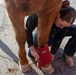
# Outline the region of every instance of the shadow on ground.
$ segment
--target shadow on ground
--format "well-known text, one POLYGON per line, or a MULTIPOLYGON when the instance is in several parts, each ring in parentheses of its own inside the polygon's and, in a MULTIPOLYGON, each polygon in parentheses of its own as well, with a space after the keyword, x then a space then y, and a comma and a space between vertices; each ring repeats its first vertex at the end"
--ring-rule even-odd
POLYGON ((18 63, 18 58, 7 45, 1 40, 0 41, 0 47, 2 51, 3 51, 10 57, 17 63, 18 63))

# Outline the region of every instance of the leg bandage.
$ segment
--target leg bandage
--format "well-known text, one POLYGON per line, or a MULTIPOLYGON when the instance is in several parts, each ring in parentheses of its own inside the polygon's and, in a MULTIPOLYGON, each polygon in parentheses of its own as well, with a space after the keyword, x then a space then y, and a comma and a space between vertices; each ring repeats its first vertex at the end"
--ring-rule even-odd
POLYGON ((37 60, 37 65, 38 67, 42 67, 48 64, 52 61, 52 56, 50 52, 49 53, 49 49, 48 45, 46 45, 42 48, 37 48, 37 51, 40 57, 38 62, 37 60))

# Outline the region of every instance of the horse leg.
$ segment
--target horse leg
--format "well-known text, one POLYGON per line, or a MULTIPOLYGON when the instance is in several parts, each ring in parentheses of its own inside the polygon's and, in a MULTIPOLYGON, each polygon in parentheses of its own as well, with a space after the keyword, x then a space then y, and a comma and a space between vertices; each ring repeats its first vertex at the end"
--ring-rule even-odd
MULTIPOLYGON (((60 4, 56 6, 50 13, 43 17, 41 17, 42 15, 41 13, 38 17, 38 39, 37 37, 38 41, 38 46, 41 47, 42 47, 48 42, 49 34, 51 30, 52 24, 53 26, 54 20, 55 20, 57 15, 58 15, 61 8, 61 4, 60 4)), ((45 14, 46 14, 46 13, 45 12, 45 14)))
POLYGON ((22 19, 23 18, 19 18, 20 14, 19 14, 17 19, 17 17, 16 15, 16 18, 14 17, 13 16, 14 20, 11 18, 10 16, 10 18, 12 22, 12 24, 14 28, 16 40, 18 44, 19 48, 18 54, 20 59, 19 62, 19 66, 21 64, 20 68, 22 68, 22 71, 25 72, 29 70, 30 70, 30 65, 29 67, 28 61, 26 57, 25 45, 26 39, 26 33, 24 27, 24 18, 22 19), (15 20, 16 21, 18 21, 16 23, 13 21, 15 20))
POLYGON ((40 18, 38 18, 39 23, 38 21, 39 25, 38 23, 38 38, 37 36, 38 42, 38 47, 44 47, 45 44, 47 44, 49 36, 49 34, 51 30, 51 28, 55 18, 54 19, 54 15, 53 18, 51 15, 52 19, 50 19, 49 15, 48 17, 40 18))
POLYGON ((26 52, 25 52, 26 32, 24 28, 24 16, 25 16, 21 10, 15 7, 15 6, 12 0, 10 1, 10 0, 8 2, 6 2, 7 13, 8 12, 9 17, 12 23, 12 25, 14 29, 16 40, 17 41, 19 48, 18 54, 20 59, 19 61, 19 63, 21 65, 21 68, 23 72, 29 71, 30 70, 30 66, 29 67, 28 61, 26 57, 26 52), (12 2, 11 1, 12 1, 12 2))
POLYGON ((19 64, 23 65, 20 67, 22 67, 22 71, 25 72, 29 70, 30 70, 30 69, 27 58, 26 57, 25 45, 26 39, 26 33, 24 27, 24 18, 21 17, 23 16, 22 14, 20 18, 19 16, 21 15, 19 13, 18 18, 14 18, 16 22, 17 20, 17 23, 14 22, 12 18, 11 17, 11 21, 12 21, 15 32, 16 39, 19 47, 19 52, 18 53, 20 60, 19 59, 19 64))
MULTIPOLYGON (((48 42, 49 34, 51 30, 51 28, 55 19, 59 12, 60 8, 60 6, 55 7, 55 10, 51 11, 51 13, 50 13, 45 17, 40 17, 39 15, 38 20, 38 38, 37 36, 38 42, 38 47, 41 48, 45 46, 48 42)), ((50 67, 50 72, 51 74, 54 70, 51 65, 50 67)), ((43 68, 47 67, 48 68, 50 64, 50 62, 44 66, 43 67, 43 68)), ((50 56, 46 57, 46 56, 43 58, 45 61, 45 58, 50 58, 48 57, 50 56)), ((44 68, 43 70, 45 71, 44 68)), ((49 60, 50 59, 48 59, 48 60, 49 60)))
MULTIPOLYGON (((38 17, 38 20, 39 22, 38 22, 39 24, 38 24, 38 36, 37 36, 37 40, 38 40, 38 46, 41 49, 41 48, 44 48, 46 46, 46 44, 48 44, 48 38, 49 38, 49 34, 51 30, 52 24, 53 24, 55 17, 53 17, 51 16, 53 19, 51 20, 51 18, 49 16, 51 15, 48 15, 47 17, 43 17, 43 18, 38 17)), ((44 66, 41 67, 41 69, 43 70, 43 72, 46 72, 47 74, 51 74, 52 72, 54 72, 54 69, 50 63, 50 62, 43 61, 47 63, 49 63, 44 65, 44 66), (47 68, 47 69, 46 69, 47 68), (48 72, 48 73, 47 73, 48 72)), ((45 56, 43 59, 45 60, 45 57, 47 59, 48 58, 48 61, 51 60, 52 61, 52 57, 51 57, 52 55, 48 52, 48 56, 45 56), (50 55, 49 55, 50 54, 50 55), (50 55, 51 55, 51 56, 50 55)), ((47 48, 48 51, 48 48, 47 48)))

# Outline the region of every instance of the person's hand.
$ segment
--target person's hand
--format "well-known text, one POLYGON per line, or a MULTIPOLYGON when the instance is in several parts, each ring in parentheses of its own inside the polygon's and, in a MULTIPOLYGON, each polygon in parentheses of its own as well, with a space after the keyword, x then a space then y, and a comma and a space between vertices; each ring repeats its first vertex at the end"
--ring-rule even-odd
POLYGON ((50 54, 52 55, 52 60, 54 60, 54 54, 50 54))
POLYGON ((33 46, 31 46, 30 49, 31 54, 35 59, 37 62, 39 60, 39 56, 37 52, 35 47, 33 46))
MULTIPOLYGON (((54 54, 53 54, 50 52, 52 56, 52 60, 54 60, 54 54)), ((50 45, 49 48, 50 51, 52 46, 52 45, 50 45)))

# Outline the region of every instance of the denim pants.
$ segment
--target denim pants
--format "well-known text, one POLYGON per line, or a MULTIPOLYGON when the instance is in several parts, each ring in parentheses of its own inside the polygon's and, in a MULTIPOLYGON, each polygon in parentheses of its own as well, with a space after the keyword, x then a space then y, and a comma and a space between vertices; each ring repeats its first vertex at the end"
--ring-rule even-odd
MULTIPOLYGON (((51 52, 52 54, 55 54, 57 51, 64 37, 72 36, 71 37, 67 43, 64 49, 64 53, 69 56, 73 56, 75 53, 76 52, 76 24, 72 24, 70 27, 66 27, 57 31, 56 32, 54 35, 51 34, 55 32, 50 33, 50 35, 49 35, 49 41, 48 41, 48 45, 50 46, 51 45, 53 46, 51 47, 51 52)), ((35 31, 34 35, 33 35, 33 42, 34 42, 34 45, 35 47, 38 47, 38 43, 37 43, 37 35, 38 34, 37 31, 35 31)), ((55 29, 55 27, 52 27, 52 29, 51 30, 54 30, 55 29)), ((57 28, 56 28, 57 29, 57 28)))

